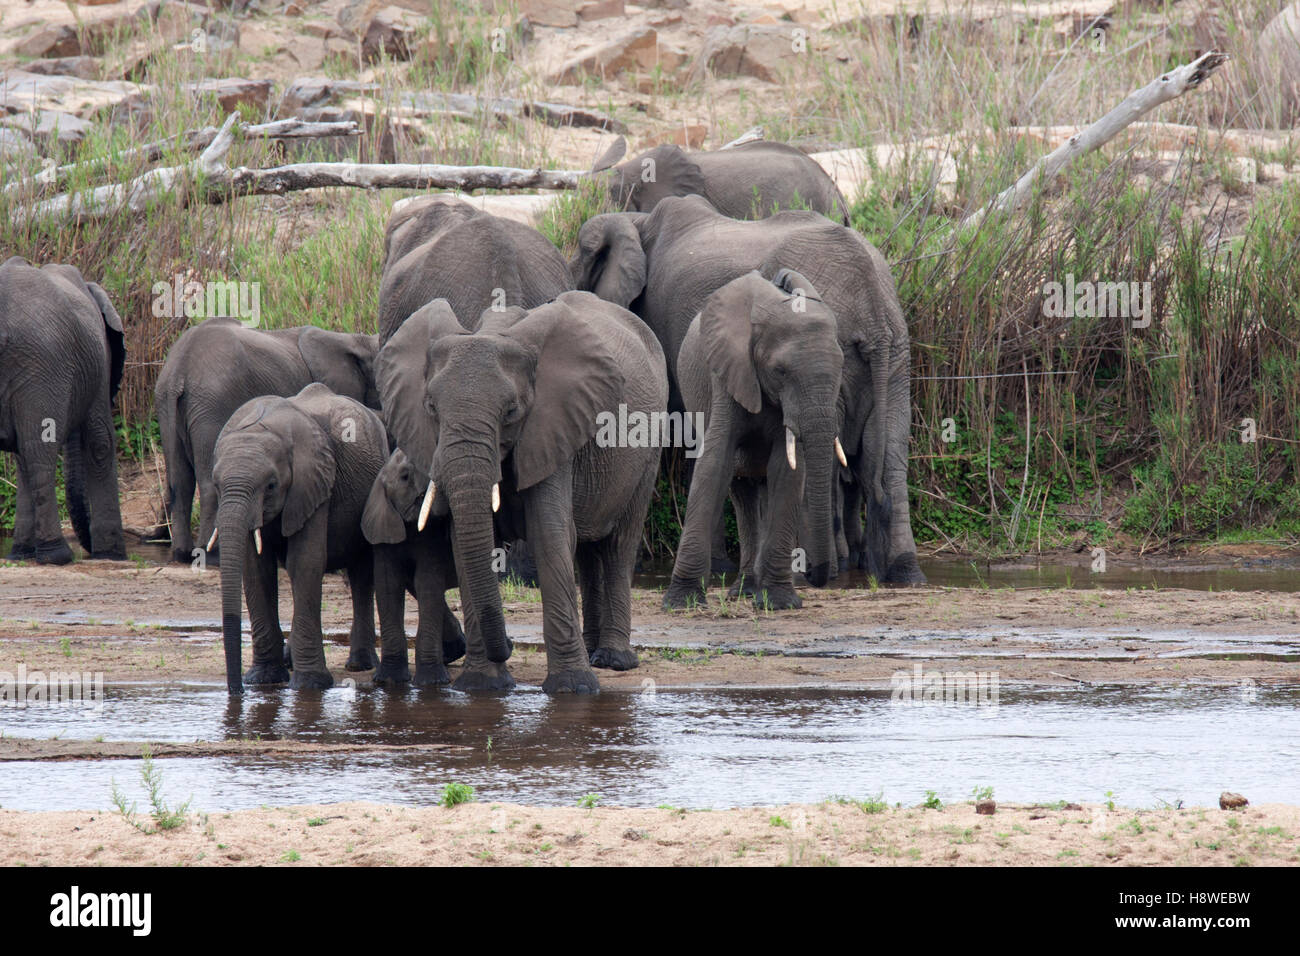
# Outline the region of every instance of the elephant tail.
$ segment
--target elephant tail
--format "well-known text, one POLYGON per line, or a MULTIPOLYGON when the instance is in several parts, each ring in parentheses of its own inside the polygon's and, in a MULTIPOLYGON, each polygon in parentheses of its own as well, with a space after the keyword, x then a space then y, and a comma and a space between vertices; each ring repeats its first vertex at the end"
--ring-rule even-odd
POLYGON ((90 516, 86 496, 86 475, 85 462, 82 446, 82 432, 80 427, 71 430, 65 444, 65 497, 72 525, 82 548, 89 554, 93 551, 90 530, 90 516))

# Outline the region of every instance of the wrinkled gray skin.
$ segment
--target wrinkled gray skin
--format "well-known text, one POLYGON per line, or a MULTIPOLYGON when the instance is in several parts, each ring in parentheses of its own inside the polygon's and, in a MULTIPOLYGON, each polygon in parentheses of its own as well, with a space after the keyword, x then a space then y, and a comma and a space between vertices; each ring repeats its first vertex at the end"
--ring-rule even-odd
MULTIPOLYGON (((346 667, 353 672, 376 667, 374 623, 374 567, 372 549, 360 530, 363 511, 375 479, 388 457, 387 437, 378 415, 356 401, 333 394, 326 386, 315 382, 291 398, 264 396, 243 404, 223 428, 216 444, 213 473, 218 498, 217 525, 225 559, 221 566, 223 634, 229 693, 240 694, 244 684, 290 683, 291 688, 328 688, 334 683, 325 663, 321 631, 321 583, 326 571, 346 570, 353 606, 350 655, 346 667), (278 609, 277 566, 286 567, 293 593, 293 617, 289 642, 293 672, 287 673, 278 609), (253 665, 240 681, 241 582, 245 588, 253 641, 253 665), (261 529, 262 554, 255 552, 253 530, 261 529)), ((380 602, 381 621, 401 612, 380 602)))
POLYGON ((17 256, 0 265, 0 451, 15 452, 18 467, 17 504, 11 559, 63 565, 74 559, 61 531, 55 485, 56 467, 61 447, 65 458, 66 501, 77 537, 90 558, 126 559, 120 516, 112 404, 121 378, 125 354, 121 320, 102 288, 68 265, 48 264, 39 269, 17 256))
POLYGON ((659 461, 658 447, 601 447, 595 440, 601 411, 617 415, 620 403, 647 415, 664 407, 667 391, 663 355, 650 331, 630 313, 585 293, 571 292, 538 309, 485 314, 476 334, 465 331, 445 301, 437 300, 414 313, 380 352, 376 367, 387 425, 415 467, 431 476, 436 486, 432 515, 450 515, 454 553, 469 644, 464 668, 455 685, 459 690, 501 690, 514 684, 504 663, 511 654, 491 552, 497 540, 527 539, 537 559, 549 672, 542 687, 548 693, 595 693, 600 689, 592 665, 626 670, 638 665, 630 643, 630 593, 632 572, 659 461), (584 615, 580 630, 574 567, 582 587, 584 615), (493 485, 499 484, 500 510, 494 517, 491 505, 493 485))
POLYGON ((379 343, 386 343, 405 319, 425 304, 440 298, 447 300, 458 317, 473 331, 484 309, 513 307, 534 308, 573 288, 564 259, 552 243, 531 226, 489 214, 456 197, 426 196, 405 201, 387 223, 379 302, 379 343))
MULTIPOLYGON (((700 195, 724 215, 736 219, 762 219, 779 210, 808 209, 847 224, 848 207, 833 180, 817 162, 794 147, 774 142, 759 141, 715 151, 688 152, 675 145, 658 146, 601 172, 609 185, 611 199, 621 211, 650 212, 666 197, 700 195)), ((616 148, 596 163, 596 171, 622 152, 616 143, 616 148)))
MULTIPOLYGON (((313 382, 325 383, 332 391, 378 409, 378 394, 374 386, 373 363, 378 346, 377 336, 334 332, 311 326, 272 330, 250 329, 234 318, 216 317, 185 331, 171 347, 155 388, 155 404, 166 463, 168 508, 173 560, 190 562, 195 545, 191 529, 192 501, 197 486, 200 504, 199 545, 207 545, 216 526, 216 493, 211 472, 217 436, 236 409, 253 398, 265 395, 291 397, 313 382)), ((205 557, 213 563, 220 548, 205 557)))
POLYGON ((393 602, 402 612, 381 621, 381 661, 373 680, 378 684, 430 686, 451 683, 445 665, 462 657, 466 648, 464 632, 445 602, 445 591, 457 586, 448 522, 444 519, 431 519, 422 532, 416 525, 428 478, 412 466, 404 451, 394 450, 374 481, 362 518, 362 531, 375 550, 376 592, 382 605, 393 602), (405 595, 408 591, 417 599, 419 614, 416 641, 416 670, 413 681, 409 668, 406 636, 403 625, 405 595))
MULTIPOLYGON (((867 525, 860 552, 847 557, 862 564, 882 582, 908 584, 925 582, 917 563, 908 510, 906 472, 911 409, 909 337, 888 265, 881 254, 856 232, 809 211, 787 211, 760 221, 744 222, 726 218, 699 197, 665 198, 651 214, 627 213, 593 216, 579 231, 579 250, 571 265, 576 285, 637 312, 658 336, 669 359, 670 384, 678 382, 675 362, 691 321, 714 291, 753 269, 769 279, 784 268, 795 269, 812 284, 837 320, 839 342, 844 358, 839 398, 840 436, 856 484, 867 501, 867 525)), ((673 394, 674 407, 680 407, 680 394, 673 394)))
POLYGON ((732 592, 753 595, 756 604, 782 610, 802 606, 794 589, 792 559, 802 509, 807 528, 807 578, 816 586, 825 586, 834 564, 833 497, 836 469, 834 442, 838 431, 837 404, 843 360, 835 316, 818 300, 813 285, 797 273, 781 272, 773 283, 753 271, 728 283, 709 296, 688 329, 679 353, 676 372, 687 412, 705 412, 704 446, 692 476, 686 519, 664 605, 672 608, 703 601, 710 570, 711 531, 721 516, 725 496, 730 482, 742 546, 741 575, 732 592), (786 432, 795 436, 795 469, 788 464, 786 432), (767 480, 763 514, 760 520, 757 482, 767 480))

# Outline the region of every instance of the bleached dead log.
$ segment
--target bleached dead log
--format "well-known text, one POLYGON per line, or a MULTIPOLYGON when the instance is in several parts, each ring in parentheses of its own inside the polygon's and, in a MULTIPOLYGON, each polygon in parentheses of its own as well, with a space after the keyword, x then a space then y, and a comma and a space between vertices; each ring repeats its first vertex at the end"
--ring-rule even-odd
MULTIPOLYGON (((150 143, 122 151, 114 156, 99 158, 86 163, 47 167, 30 179, 11 182, 4 187, 5 194, 28 188, 42 189, 63 184, 79 169, 84 172, 106 167, 112 162, 156 162, 177 144, 177 137, 150 143)), ((339 136, 359 136, 362 131, 354 121, 310 122, 297 118, 289 118, 261 124, 239 123, 237 128, 245 139, 281 139, 321 138, 339 136)), ((209 126, 199 130, 188 131, 180 135, 180 148, 188 150, 201 150, 211 145, 219 131, 217 127, 209 126)))
POLYGON ((1124 101, 1104 116, 1078 133, 1038 162, 1012 186, 1005 190, 986 206, 968 216, 958 227, 959 232, 976 227, 990 212, 1016 210, 1026 202, 1040 182, 1050 181, 1075 159, 1097 149, 1112 139, 1128 126, 1156 107, 1200 86, 1212 73, 1229 58, 1226 54, 1210 51, 1190 63, 1177 67, 1126 97, 1124 101))
POLYGON ((736 138, 719 148, 721 150, 737 147, 745 144, 751 142, 764 139, 764 126, 757 126, 749 129, 736 138))

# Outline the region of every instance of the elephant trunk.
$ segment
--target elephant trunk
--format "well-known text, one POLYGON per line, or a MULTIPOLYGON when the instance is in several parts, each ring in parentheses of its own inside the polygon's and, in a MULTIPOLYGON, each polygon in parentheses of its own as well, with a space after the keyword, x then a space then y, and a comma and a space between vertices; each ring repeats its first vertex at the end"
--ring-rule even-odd
POLYGON ((838 431, 833 416, 815 416, 804 415, 800 430, 805 459, 800 465, 806 468, 803 493, 810 539, 807 543, 807 566, 804 573, 809 583, 816 587, 824 587, 830 580, 835 557, 833 530, 833 496, 836 477, 834 443, 838 431))
POLYGON ((252 518, 254 501, 250 490, 245 488, 229 488, 222 491, 217 516, 217 537, 221 543, 222 623, 228 693, 243 694, 241 641, 242 611, 242 595, 241 591, 244 555, 248 533, 255 526, 252 518))
POLYGON ((497 578, 492 566, 492 556, 495 543, 492 512, 493 482, 482 467, 454 467, 438 485, 438 494, 446 493, 453 524, 453 549, 466 613, 474 615, 487 659, 494 663, 502 663, 509 659, 512 650, 506 632, 497 578))

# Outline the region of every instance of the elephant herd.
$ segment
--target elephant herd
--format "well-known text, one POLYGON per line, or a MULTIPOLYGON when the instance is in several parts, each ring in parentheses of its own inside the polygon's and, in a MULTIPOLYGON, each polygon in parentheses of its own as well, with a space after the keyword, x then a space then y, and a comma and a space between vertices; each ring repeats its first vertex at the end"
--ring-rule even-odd
MULTIPOLYGON (((704 600, 726 496, 734 505, 742 554, 734 590, 773 610, 799 607, 795 573, 820 588, 846 566, 866 569, 884 583, 922 583, 908 516, 906 468, 910 414, 908 333, 884 257, 846 224, 846 203, 818 164, 790 147, 760 141, 703 154, 664 146, 622 162, 622 142, 594 168, 620 212, 595 215, 582 225, 572 262, 534 228, 490 215, 455 197, 422 196, 397 203, 386 228, 376 335, 334 333, 312 326, 264 331, 221 316, 191 327, 171 347, 154 396, 167 470, 167 509, 174 558, 219 563, 227 688, 286 683, 297 688, 331 687, 321 639, 321 584, 324 573, 345 570, 353 604, 348 671, 374 670, 377 684, 445 685, 448 663, 465 655, 457 690, 502 690, 514 685, 506 664, 511 653, 497 577, 507 546, 530 550, 542 598, 547 692, 597 692, 596 667, 624 670, 638 666, 631 644, 631 581, 664 445, 684 444, 693 465, 685 521, 664 606, 679 609, 704 600), (278 568, 285 567, 294 597, 288 652, 278 613, 278 568), (419 609, 412 675, 402 615, 408 592, 419 609), (251 625, 253 665, 242 674, 241 629, 245 604, 251 625), (673 415, 702 423, 700 434, 666 427, 673 415), (459 586, 463 628, 444 596, 459 586), (199 539, 191 534, 194 492, 199 497, 199 539), (647 427, 603 429, 613 417, 647 427)), ((62 564, 73 557, 59 529, 53 470, 63 448, 69 510, 80 542, 93 558, 123 558, 110 407, 123 367, 122 323, 101 288, 70 267, 11 259, 0 269, 0 448, 17 453, 20 476, 12 558, 62 564)))

